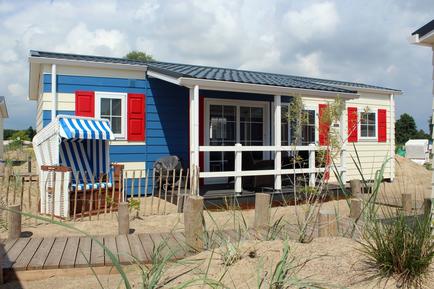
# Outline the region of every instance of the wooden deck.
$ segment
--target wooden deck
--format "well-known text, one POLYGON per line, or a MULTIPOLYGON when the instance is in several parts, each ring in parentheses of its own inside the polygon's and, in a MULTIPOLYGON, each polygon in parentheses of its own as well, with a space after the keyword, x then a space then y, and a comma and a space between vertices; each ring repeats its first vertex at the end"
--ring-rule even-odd
MULTIPOLYGON (((85 267, 112 266, 111 260, 100 245, 89 237, 83 236, 71 236, 69 237, 29 238, 22 238, 2 241, 1 252, 3 269, 8 270, 20 271, 31 270, 56 269, 76 268, 85 267)), ((191 254, 184 243, 185 238, 183 233, 167 233, 163 234, 136 234, 112 236, 96 236, 95 239, 104 244, 108 248, 117 256, 121 264, 127 265, 138 262, 143 263, 149 263, 151 258, 154 247, 161 243, 166 244, 162 250, 163 254, 172 253, 175 259, 183 258, 191 254)))
MULTIPOLYGON (((23 271, 57 269, 63 269, 112 266, 112 261, 104 250, 96 241, 89 237, 83 236, 71 236, 67 237, 23 238, 8 240, 1 240, 0 253, 2 257, 2 265, 4 270, 16 272, 23 271)), ((185 243, 185 237, 183 232, 171 232, 173 233, 151 234, 135 234, 111 236, 98 236, 92 237, 103 244, 117 257, 121 264, 126 265, 136 264, 138 262, 144 264, 151 263, 151 258, 154 247, 164 244, 161 251, 162 255, 171 254, 174 260, 181 259, 193 254, 189 249, 185 243)), ((234 230, 214 232, 210 235, 216 246, 220 243, 222 239, 236 240, 238 236, 234 230)), ((252 231, 252 236, 259 233, 252 231)))

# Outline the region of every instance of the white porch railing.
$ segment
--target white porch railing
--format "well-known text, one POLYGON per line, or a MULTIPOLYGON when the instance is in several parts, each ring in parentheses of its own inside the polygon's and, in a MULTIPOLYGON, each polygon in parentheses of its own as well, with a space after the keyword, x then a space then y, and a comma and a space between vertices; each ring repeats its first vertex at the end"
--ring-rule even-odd
MULTIPOLYGON (((199 152, 235 152, 235 162, 234 171, 199 172, 199 178, 235 177, 235 193, 242 193, 242 177, 249 176, 273 175, 277 176, 296 174, 309 174, 309 186, 315 186, 316 174, 322 172, 324 172, 325 168, 316 168, 315 163, 315 152, 321 148, 313 144, 305 146, 243 146, 238 143, 234 146, 199 146, 199 152), (249 152, 254 151, 269 152, 280 152, 285 151, 289 152, 300 151, 309 151, 308 168, 293 168, 283 169, 275 161, 274 169, 264 170, 242 170, 242 152, 249 152)), ((281 178, 276 178, 278 183, 275 182, 275 190, 281 190, 281 178)))

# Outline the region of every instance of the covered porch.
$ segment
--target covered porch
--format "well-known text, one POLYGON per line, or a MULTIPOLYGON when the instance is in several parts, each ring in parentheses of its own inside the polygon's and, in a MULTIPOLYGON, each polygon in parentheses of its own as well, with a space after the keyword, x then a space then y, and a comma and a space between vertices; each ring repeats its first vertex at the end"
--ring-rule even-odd
MULTIPOLYGON (((291 138, 291 125, 287 119, 288 108, 291 103, 293 95, 324 100, 324 105, 338 97, 344 100, 354 98, 354 96, 344 95, 333 92, 313 91, 305 90, 302 95, 298 89, 278 89, 270 87, 261 90, 251 87, 242 87, 237 91, 248 97, 244 99, 230 99, 219 97, 231 92, 231 86, 215 87, 215 83, 195 83, 190 84, 189 91, 189 167, 193 177, 199 178, 199 184, 193 187, 194 193, 210 198, 219 196, 224 192, 230 192, 235 195, 249 195, 259 191, 277 193, 292 194, 296 178, 302 175, 305 186, 315 187, 321 175, 325 173, 327 164, 318 162, 318 155, 328 149, 325 143, 321 143, 319 135, 320 107, 306 107, 310 119, 303 129, 304 137, 296 145, 291 138), (260 96, 253 101, 249 96, 260 96), (301 161, 295 162, 295 158, 301 158, 301 161)), ((339 156, 338 169, 345 181, 345 167, 346 151, 344 143, 339 156)), ((344 114, 338 124, 333 124, 333 129, 337 129, 342 140, 346 138, 346 123, 344 114)))

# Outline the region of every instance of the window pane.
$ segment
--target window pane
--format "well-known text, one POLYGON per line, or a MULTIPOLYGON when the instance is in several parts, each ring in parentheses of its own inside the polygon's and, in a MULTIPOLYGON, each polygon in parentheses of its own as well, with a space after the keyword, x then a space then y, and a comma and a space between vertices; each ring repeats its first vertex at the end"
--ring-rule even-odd
POLYGON ((251 126, 251 140, 254 141, 262 141, 263 137, 263 124, 261 123, 252 123, 251 126))
POLYGON ((369 137, 375 137, 376 135, 376 130, 375 125, 369 125, 368 128, 368 133, 369 137))
POLYGON ((236 121, 235 117, 236 113, 236 107, 234 106, 224 106, 223 109, 223 114, 225 118, 229 121, 236 121))
POLYGON ((100 109, 101 113, 99 114, 107 116, 110 115, 110 99, 106 98, 102 98, 101 101, 101 107, 100 109))
POLYGON ((263 110, 262 108, 258 108, 252 107, 251 110, 251 121, 254 122, 263 122, 263 110))
POLYGON ((362 137, 366 137, 368 136, 367 132, 367 128, 366 125, 361 125, 361 135, 362 137))
POLYGON ((210 117, 211 119, 215 117, 222 117, 223 112, 222 110, 222 106, 216 105, 211 105, 210 108, 210 117))
POLYGON ((250 131, 251 127, 250 123, 242 122, 240 124, 240 139, 242 144, 245 145, 246 145, 245 141, 248 140, 250 140, 250 131))
POLYGON ((111 125, 113 133, 118 134, 120 134, 122 132, 121 127, 121 117, 112 117, 111 121, 111 125))
POLYGON ((368 123, 370 124, 374 124, 375 126, 375 113, 369 113, 368 116, 368 123))
POLYGON ((111 100, 112 102, 112 115, 117 116, 121 116, 121 100, 119 99, 113 99, 111 100))
POLYGON ((246 122, 250 121, 250 109, 247 107, 240 107, 240 121, 242 122, 246 122))

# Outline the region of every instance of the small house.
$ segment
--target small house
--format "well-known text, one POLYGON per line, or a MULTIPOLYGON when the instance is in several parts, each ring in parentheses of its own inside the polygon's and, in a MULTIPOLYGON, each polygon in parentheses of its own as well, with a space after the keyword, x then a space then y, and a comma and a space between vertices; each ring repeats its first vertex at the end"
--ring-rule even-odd
MULTIPOLYGON (((335 129, 344 141, 337 160, 338 169, 346 182, 354 178, 361 179, 358 170, 352 159, 357 149, 365 176, 373 179, 375 170, 379 169, 385 160, 394 155, 395 96, 402 94, 400 90, 362 83, 216 67, 155 61, 143 62, 118 58, 37 51, 31 51, 29 58, 30 67, 29 100, 37 102, 36 127, 37 131, 48 125, 56 115, 70 115, 108 119, 115 139, 110 142, 109 152, 111 161, 122 164, 126 170, 152 169, 154 162, 165 156, 178 156, 184 168, 199 167, 200 187, 223 185, 229 186, 233 192, 242 193, 244 189, 281 191, 285 185, 285 176, 296 172, 286 163, 294 151, 304 152, 308 165, 297 168, 297 172, 308 173, 312 185, 316 173, 322 172, 315 164, 315 153, 327 144, 322 131, 335 129), (295 97, 301 97, 307 121, 302 124, 300 141, 294 142, 294 127, 286 116, 295 97), (337 98, 343 101, 344 111, 339 122, 332 124, 323 122, 321 117, 327 106, 337 98)), ((393 158, 385 165, 384 178, 393 180, 395 175, 393 158)))

